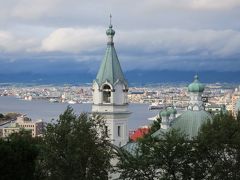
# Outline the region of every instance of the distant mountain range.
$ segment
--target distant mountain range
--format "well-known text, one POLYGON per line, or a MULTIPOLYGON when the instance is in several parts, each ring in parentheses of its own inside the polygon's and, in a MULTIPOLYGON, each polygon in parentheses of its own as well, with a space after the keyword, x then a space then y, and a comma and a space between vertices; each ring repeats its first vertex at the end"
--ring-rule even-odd
MULTIPOLYGON (((95 73, 84 72, 62 73, 50 73, 42 74, 38 73, 24 72, 25 73, 1 74, 0 72, 0 83, 23 83, 46 84, 72 84, 91 83, 95 79, 96 75, 95 73)), ((181 71, 163 70, 164 71, 151 70, 146 71, 140 70, 133 70, 125 72, 125 76, 130 84, 134 84, 143 85, 157 83, 188 83, 192 81, 193 77, 196 73, 191 71, 181 71)), ((206 71, 197 72, 200 77, 200 80, 204 83, 214 83, 218 82, 223 83, 223 82, 230 83, 240 83, 240 71, 234 72, 226 72, 206 71)))

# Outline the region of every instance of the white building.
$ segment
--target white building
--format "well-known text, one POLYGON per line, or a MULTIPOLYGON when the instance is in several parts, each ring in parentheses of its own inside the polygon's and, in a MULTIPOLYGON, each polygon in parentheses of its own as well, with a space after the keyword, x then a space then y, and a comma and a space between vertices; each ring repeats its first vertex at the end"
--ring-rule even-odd
POLYGON ((44 126, 43 120, 33 121, 25 116, 23 115, 16 118, 18 119, 13 123, 12 123, 8 126, 4 127, 2 131, 3 135, 3 137, 6 137, 13 133, 18 132, 22 129, 26 130, 31 132, 32 137, 34 137, 42 135, 44 126))
POLYGON ((122 146, 127 143, 129 138, 128 133, 128 118, 130 114, 128 110, 128 101, 127 97, 128 93, 128 84, 125 78, 120 65, 115 48, 114 47, 113 36, 115 35, 115 31, 112 28, 111 22, 110 25, 106 33, 108 37, 107 47, 105 55, 103 59, 99 70, 96 78, 93 82, 93 99, 92 112, 102 114, 106 121, 106 129, 108 133, 109 137, 114 145, 118 146, 122 146))

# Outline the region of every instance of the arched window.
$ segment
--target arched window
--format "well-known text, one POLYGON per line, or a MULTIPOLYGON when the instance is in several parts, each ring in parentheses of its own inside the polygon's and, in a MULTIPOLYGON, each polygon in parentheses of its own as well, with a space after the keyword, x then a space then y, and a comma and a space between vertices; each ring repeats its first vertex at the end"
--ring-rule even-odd
POLYGON ((111 101, 110 102, 111 94, 111 87, 109 85, 105 84, 103 87, 103 103, 110 103, 111 101))

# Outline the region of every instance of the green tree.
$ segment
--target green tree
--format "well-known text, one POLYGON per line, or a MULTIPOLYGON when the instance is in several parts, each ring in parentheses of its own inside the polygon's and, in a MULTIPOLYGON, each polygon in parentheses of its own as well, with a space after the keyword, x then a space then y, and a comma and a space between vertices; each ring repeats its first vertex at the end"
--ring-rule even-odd
POLYGON ((237 114, 237 118, 236 118, 239 123, 240 121, 240 110, 238 110, 237 114))
POLYGON ((156 120, 155 119, 151 125, 150 130, 148 135, 150 135, 155 132, 161 128, 161 121, 162 121, 161 117, 158 117, 156 120))
POLYGON ((11 135, 6 139, 0 139, 0 175, 1 173, 0 179, 3 180, 13 180, 11 179, 20 180, 32 180, 34 179, 36 160, 39 153, 39 139, 36 139, 32 138, 30 133, 26 131, 20 131, 19 133, 15 133, 11 135))
POLYGON ((134 151, 131 155, 130 153, 124 150, 119 150, 122 152, 118 154, 120 158, 119 164, 118 162, 117 167, 120 171, 120 175, 119 179, 132 179, 141 180, 148 179, 150 180, 156 178, 156 170, 153 163, 154 159, 152 155, 151 148, 155 140, 152 138, 151 134, 160 129, 161 123, 161 118, 159 118, 153 122, 148 133, 144 134, 143 138, 139 138, 138 137, 137 142, 131 142, 136 145, 136 148, 132 151, 134 151))
POLYGON ((123 150, 123 156, 117 167, 122 170, 119 171, 121 172, 120 179, 145 179, 171 179, 175 180, 182 179, 191 179, 193 175, 192 174, 192 146, 191 142, 188 142, 186 136, 179 132, 180 131, 172 130, 164 134, 161 139, 155 139, 150 136, 146 136, 137 143, 138 147, 135 152, 131 154, 123 150))
POLYGON ((119 155, 119 161, 117 165, 117 169, 119 170, 120 174, 120 175, 119 179, 130 180, 143 180, 147 179, 152 180, 156 177, 156 174, 154 165, 152 157, 151 147, 153 139, 151 136, 145 136, 145 138, 139 140, 136 144, 136 142, 133 143, 137 146, 133 149, 132 153, 130 153, 122 149, 120 150, 121 152, 119 155))
POLYGON ((22 115, 21 114, 13 112, 11 112, 6 114, 5 115, 5 119, 8 120, 16 120, 18 116, 22 115))
POLYGON ((44 137, 43 146, 43 150, 40 157, 38 168, 40 172, 39 177, 42 179, 72 180, 77 179, 87 180, 96 179, 108 179, 108 172, 111 168, 110 160, 112 157, 112 149, 105 131, 105 124, 103 118, 97 115, 93 115, 92 117, 85 113, 80 114, 80 116, 75 115, 72 108, 68 107, 64 113, 59 118, 55 124, 48 124, 44 137))
POLYGON ((0 114, 0 119, 4 119, 5 116, 1 113, 0 114))
POLYGON ((157 139, 155 143, 153 145, 154 150, 153 157, 157 161, 153 163, 155 163, 158 170, 158 178, 161 179, 177 180, 181 179, 188 180, 186 179, 191 179, 193 177, 192 170, 193 166, 192 165, 192 155, 193 151, 192 146, 192 142, 187 140, 187 137, 179 131, 173 129, 163 134, 162 138, 161 139, 157 139))
POLYGON ((197 136, 195 146, 196 152, 195 156, 197 161, 195 161, 199 168, 195 168, 195 170, 202 170, 198 172, 205 175, 204 179, 240 179, 240 142, 240 122, 238 121, 232 116, 228 114, 219 114, 214 117, 212 122, 209 122, 202 126, 201 130, 198 137, 197 136))
POLYGON ((150 135, 145 136, 136 143, 137 149, 131 153, 129 153, 123 150, 122 158, 118 165, 119 169, 121 169, 121 179, 194 179, 198 180, 205 179, 213 180, 224 179, 240 179, 240 121, 229 114, 220 113, 214 116, 213 120, 208 122, 201 127, 199 134, 195 139, 190 140, 183 134, 179 131, 175 130, 170 130, 166 133, 162 133, 162 137, 159 139, 155 139, 150 135))

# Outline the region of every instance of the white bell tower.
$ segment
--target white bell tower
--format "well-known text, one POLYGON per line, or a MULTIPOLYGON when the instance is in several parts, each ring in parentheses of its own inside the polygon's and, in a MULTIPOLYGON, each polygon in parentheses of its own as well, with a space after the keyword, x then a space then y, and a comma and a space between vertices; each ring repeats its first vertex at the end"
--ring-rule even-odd
POLYGON ((106 52, 101 64, 101 65, 96 78, 93 82, 93 97, 92 112, 101 114, 105 118, 106 122, 106 127, 109 137, 114 145, 119 146, 119 147, 124 145, 128 142, 129 138, 128 133, 129 135, 128 128, 128 118, 130 114, 128 110, 128 101, 127 97, 128 91, 128 85, 121 68, 114 45, 113 38, 116 32, 112 29, 111 20, 111 15, 110 17, 110 23, 109 27, 106 32, 108 39, 106 52))

